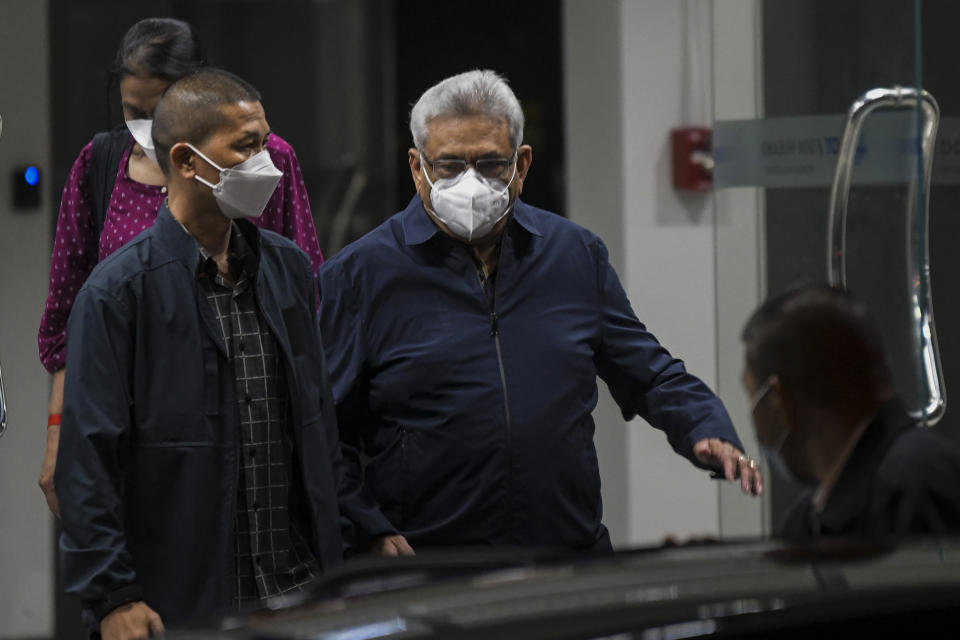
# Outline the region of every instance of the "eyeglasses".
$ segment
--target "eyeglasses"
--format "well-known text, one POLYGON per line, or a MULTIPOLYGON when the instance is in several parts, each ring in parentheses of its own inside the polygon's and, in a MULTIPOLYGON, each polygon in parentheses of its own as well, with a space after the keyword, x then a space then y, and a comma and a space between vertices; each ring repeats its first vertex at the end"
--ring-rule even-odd
POLYGON ((465 172, 468 166, 473 166, 476 172, 483 177, 492 179, 505 178, 509 169, 517 157, 516 149, 511 157, 481 158, 469 163, 464 159, 440 159, 433 161, 429 160, 421 150, 420 154, 422 159, 431 169, 438 178, 445 179, 456 178, 465 172))

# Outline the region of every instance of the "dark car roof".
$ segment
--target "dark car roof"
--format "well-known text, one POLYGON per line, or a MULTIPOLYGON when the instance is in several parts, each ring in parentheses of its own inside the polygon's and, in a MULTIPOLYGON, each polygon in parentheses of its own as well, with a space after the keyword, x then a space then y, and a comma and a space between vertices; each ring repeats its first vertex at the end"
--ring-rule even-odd
POLYGON ((313 600, 281 610, 263 611, 219 621, 216 629, 167 634, 173 638, 305 638, 331 640, 357 640, 367 638, 601 638, 761 637, 775 631, 779 637, 800 637, 852 623, 860 632, 868 622, 888 631, 900 623, 917 632, 919 623, 947 631, 939 622, 955 619, 960 607, 960 539, 927 539, 895 547, 843 540, 798 545, 781 542, 746 542, 635 550, 597 557, 542 553, 448 553, 397 559, 367 560, 352 564, 329 576, 313 600))

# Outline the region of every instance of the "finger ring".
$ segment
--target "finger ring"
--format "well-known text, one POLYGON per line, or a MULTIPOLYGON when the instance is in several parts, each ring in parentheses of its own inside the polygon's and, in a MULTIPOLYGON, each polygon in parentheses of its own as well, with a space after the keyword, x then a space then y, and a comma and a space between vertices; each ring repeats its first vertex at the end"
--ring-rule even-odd
POLYGON ((750 459, 748 465, 750 469, 756 469, 758 465, 756 460, 752 459, 750 459))
POLYGON ((742 462, 746 460, 747 460, 747 458, 746 456, 741 454, 738 459, 738 462, 742 462))

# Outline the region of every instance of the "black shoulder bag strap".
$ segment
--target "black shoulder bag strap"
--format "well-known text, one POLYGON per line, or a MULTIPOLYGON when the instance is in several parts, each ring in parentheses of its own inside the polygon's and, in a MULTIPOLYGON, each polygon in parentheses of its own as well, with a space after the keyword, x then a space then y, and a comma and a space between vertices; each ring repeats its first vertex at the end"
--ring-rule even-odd
POLYGON ((93 139, 90 157, 88 180, 92 211, 92 223, 98 244, 104 224, 107 210, 114 187, 119 168, 121 158, 130 140, 131 135, 125 125, 120 125, 112 130, 96 134, 93 139))

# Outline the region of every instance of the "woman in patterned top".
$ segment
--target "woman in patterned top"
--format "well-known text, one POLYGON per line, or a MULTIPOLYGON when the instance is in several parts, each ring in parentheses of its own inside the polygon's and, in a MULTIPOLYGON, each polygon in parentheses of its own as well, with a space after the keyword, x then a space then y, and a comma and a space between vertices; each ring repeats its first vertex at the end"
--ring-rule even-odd
MULTIPOLYGON (((112 193, 104 196, 105 212, 94 212, 93 182, 90 178, 92 141, 82 149, 69 174, 62 195, 51 264, 48 296, 38 335, 40 361, 53 376, 46 446, 39 482, 51 511, 59 515, 53 480, 59 437, 59 415, 62 407, 67 320, 79 289, 97 264, 154 222, 158 209, 166 197, 163 174, 153 158, 152 142, 147 134, 154 107, 168 84, 205 66, 198 38, 189 24, 172 18, 149 18, 136 23, 124 34, 110 75, 119 82, 123 113, 130 129, 120 160, 112 193)), ((310 257, 315 272, 323 261, 301 171, 292 146, 273 133, 265 145, 275 166, 285 174, 260 217, 252 221, 259 226, 281 234, 297 243, 310 257)))

